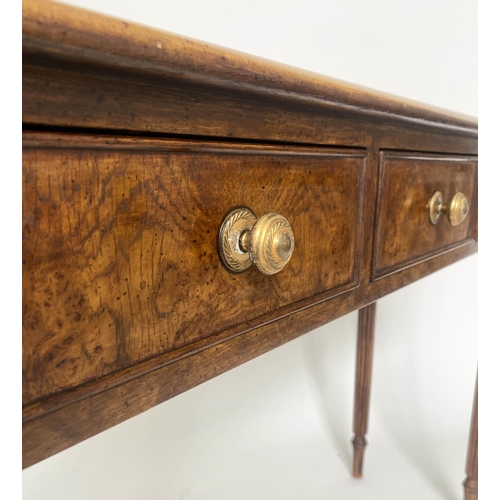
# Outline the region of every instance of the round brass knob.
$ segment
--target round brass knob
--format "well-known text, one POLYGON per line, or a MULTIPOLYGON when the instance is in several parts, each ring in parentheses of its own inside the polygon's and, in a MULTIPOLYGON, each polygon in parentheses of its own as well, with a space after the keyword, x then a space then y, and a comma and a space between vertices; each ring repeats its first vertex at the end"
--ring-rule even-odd
POLYGON ((466 217, 469 210, 467 198, 463 194, 459 192, 454 195, 448 207, 446 204, 445 206, 442 192, 436 191, 431 198, 429 202, 429 216, 431 223, 436 225, 442 213, 446 213, 448 217, 449 221, 452 226, 458 226, 466 217))
POLYGON ((448 217, 450 222, 452 226, 456 226, 463 222, 467 215, 469 210, 468 202, 466 196, 459 192, 454 195, 451 201, 448 212, 448 217))
POLYGON ((294 238, 292 229, 286 218, 276 212, 270 212, 265 214, 257 220, 252 211, 247 208, 238 208, 227 215, 222 224, 219 233, 219 251, 222 261, 227 268, 234 272, 244 272, 253 262, 259 271, 267 275, 271 275, 280 271, 289 261, 292 255, 294 247, 294 238))

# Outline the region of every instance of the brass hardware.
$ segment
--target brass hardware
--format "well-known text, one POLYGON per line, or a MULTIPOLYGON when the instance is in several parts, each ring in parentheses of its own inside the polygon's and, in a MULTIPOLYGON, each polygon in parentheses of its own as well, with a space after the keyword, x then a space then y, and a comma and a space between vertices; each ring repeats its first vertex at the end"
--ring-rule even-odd
POLYGON ((222 223, 219 233, 219 252, 223 263, 230 270, 237 273, 245 271, 253 262, 259 271, 267 275, 271 275, 280 271, 290 260, 294 247, 294 238, 292 229, 286 218, 276 212, 270 212, 257 219, 251 210, 247 208, 238 208, 229 213, 222 223))
POLYGON ((456 226, 460 224, 465 219, 467 215, 469 210, 467 198, 462 193, 458 192, 453 197, 450 204, 448 212, 448 217, 450 222, 452 226, 456 226))
POLYGON ((443 197, 441 192, 437 191, 432 195, 429 205, 429 217, 432 224, 436 225, 439 219, 444 207, 443 203, 444 203, 443 197))
POLYGON ((244 271, 252 265, 249 252, 241 247, 240 239, 243 234, 249 233, 257 221, 256 217, 251 210, 244 208, 239 208, 231 212, 225 219, 221 226, 219 233, 219 252, 223 262, 227 268, 234 272, 239 273, 244 271))
POLYGON ((284 217, 277 213, 269 212, 260 217, 254 226, 250 235, 250 247, 249 251, 251 260, 262 273, 269 275, 277 273, 287 264, 291 257, 294 246, 294 239, 292 230, 290 225, 284 217))
POLYGON ((459 192, 454 195, 449 206, 445 206, 442 192, 436 191, 429 202, 429 217, 432 224, 436 225, 442 213, 446 213, 448 217, 449 221, 452 226, 457 226, 465 219, 469 211, 468 202, 465 196, 459 192))

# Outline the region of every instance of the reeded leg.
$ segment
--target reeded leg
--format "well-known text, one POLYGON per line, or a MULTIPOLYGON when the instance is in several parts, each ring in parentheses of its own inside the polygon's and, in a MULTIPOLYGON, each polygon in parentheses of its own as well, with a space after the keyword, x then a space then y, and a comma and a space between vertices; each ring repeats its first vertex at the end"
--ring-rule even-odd
POLYGON ((478 496, 478 390, 477 377, 474 399, 474 404, 472 413, 468 447, 465 471, 466 473, 466 477, 463 483, 464 487, 464 500, 477 500, 478 496))
POLYGON ((358 330, 357 351, 356 374, 355 399, 353 429, 354 435, 352 442, 354 450, 353 471, 353 477, 358 478, 362 478, 364 451, 367 443, 365 437, 368 427, 368 423, 373 355, 374 330, 376 303, 373 303, 359 310, 358 321, 358 330))

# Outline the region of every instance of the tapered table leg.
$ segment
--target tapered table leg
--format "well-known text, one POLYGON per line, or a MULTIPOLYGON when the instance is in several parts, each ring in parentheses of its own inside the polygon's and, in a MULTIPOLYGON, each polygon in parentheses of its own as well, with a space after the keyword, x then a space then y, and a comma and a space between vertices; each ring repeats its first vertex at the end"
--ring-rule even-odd
POLYGON ((463 483, 464 489, 464 500, 477 500, 478 496, 478 388, 477 377, 476 380, 476 384, 470 430, 465 471, 466 471, 466 477, 463 483))
POLYGON ((358 328, 357 351, 356 374, 355 399, 353 427, 354 436, 352 442, 354 450, 353 469, 353 476, 356 478, 362 478, 364 451, 367 443, 365 437, 368 427, 368 423, 373 355, 374 329, 376 303, 373 303, 359 310, 358 317, 358 328))

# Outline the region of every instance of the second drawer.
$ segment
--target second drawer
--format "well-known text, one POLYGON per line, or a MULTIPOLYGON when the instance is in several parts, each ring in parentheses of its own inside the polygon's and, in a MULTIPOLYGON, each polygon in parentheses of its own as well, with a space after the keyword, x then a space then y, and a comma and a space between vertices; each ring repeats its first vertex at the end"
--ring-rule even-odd
POLYGON ((410 266, 454 247, 471 238, 475 219, 477 167, 477 159, 463 157, 414 153, 380 151, 378 199, 374 241, 374 251, 372 271, 372 279, 377 279, 410 266), (460 222, 450 216, 450 209, 455 216, 462 209, 460 222), (462 201, 461 207, 451 207, 453 199, 462 201), (438 205, 437 200, 440 194, 442 203, 438 205))

